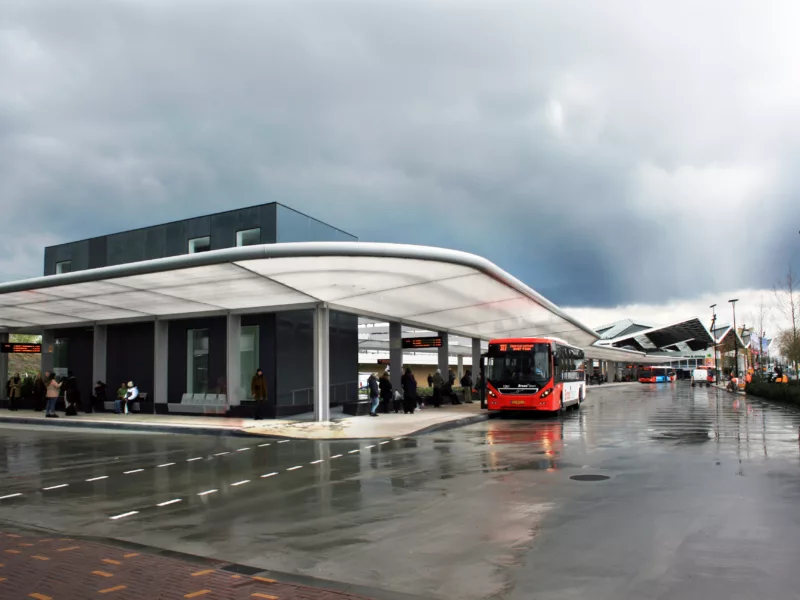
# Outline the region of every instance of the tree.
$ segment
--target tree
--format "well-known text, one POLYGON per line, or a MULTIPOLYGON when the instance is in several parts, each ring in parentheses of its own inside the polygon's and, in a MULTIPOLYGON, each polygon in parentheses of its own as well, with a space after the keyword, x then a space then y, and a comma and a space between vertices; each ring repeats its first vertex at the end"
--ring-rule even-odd
POLYGON ((777 307, 790 326, 779 334, 779 347, 783 355, 793 364, 796 376, 797 376, 797 366, 800 359, 796 351, 800 346, 800 288, 800 282, 789 265, 784 281, 775 285, 774 292, 777 307), (790 352, 784 354, 784 348, 790 352), (784 340, 783 344, 780 340, 784 340))
POLYGON ((759 366, 763 367, 767 362, 764 358, 767 351, 764 343, 765 331, 764 326, 765 320, 769 315, 769 309, 765 307, 763 294, 760 299, 759 307, 754 316, 751 312, 751 318, 756 324, 757 329, 755 338, 751 333, 751 340, 757 341, 755 349, 751 344, 751 351, 754 351, 758 353, 758 357, 759 366))

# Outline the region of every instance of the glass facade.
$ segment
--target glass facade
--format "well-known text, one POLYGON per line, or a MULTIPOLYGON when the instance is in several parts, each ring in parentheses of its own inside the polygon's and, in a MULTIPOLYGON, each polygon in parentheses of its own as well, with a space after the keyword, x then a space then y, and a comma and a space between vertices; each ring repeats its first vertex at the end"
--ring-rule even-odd
POLYGON ((204 394, 209 392, 209 329, 190 329, 187 333, 188 337, 187 342, 187 384, 186 389, 188 394, 204 394))
POLYGON ((252 326, 242 326, 240 337, 240 375, 241 393, 240 397, 247 398, 252 398, 251 389, 251 379, 259 367, 259 327, 256 325, 252 326))
POLYGON ((279 205, 277 209, 277 243, 312 241, 357 241, 356 237, 287 207, 279 205))

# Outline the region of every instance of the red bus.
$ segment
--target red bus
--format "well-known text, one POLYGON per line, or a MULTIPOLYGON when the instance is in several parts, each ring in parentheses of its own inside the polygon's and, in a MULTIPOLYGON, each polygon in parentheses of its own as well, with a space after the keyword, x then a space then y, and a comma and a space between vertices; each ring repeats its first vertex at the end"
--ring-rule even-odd
POLYGON ((585 398, 586 388, 583 350, 554 338, 511 338, 490 341, 486 358, 486 381, 487 403, 489 411, 532 411, 559 412, 570 406, 579 407, 585 398))
POLYGON ((671 367, 665 366, 647 366, 640 370, 639 375, 639 382, 644 383, 673 382, 677 379, 677 373, 671 367))

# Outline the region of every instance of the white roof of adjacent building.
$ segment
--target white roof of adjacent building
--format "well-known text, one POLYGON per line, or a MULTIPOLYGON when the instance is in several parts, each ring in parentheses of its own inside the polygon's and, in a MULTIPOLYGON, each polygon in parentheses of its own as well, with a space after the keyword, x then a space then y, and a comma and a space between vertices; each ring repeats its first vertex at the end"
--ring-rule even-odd
POLYGON ((484 258, 458 251, 422 246, 350 242, 310 242, 260 245, 172 257, 0 284, 0 330, 22 330, 218 314, 256 312, 308 306, 324 302, 332 309, 476 338, 555 336, 579 346, 590 346, 598 337, 596 333, 514 277, 484 258))

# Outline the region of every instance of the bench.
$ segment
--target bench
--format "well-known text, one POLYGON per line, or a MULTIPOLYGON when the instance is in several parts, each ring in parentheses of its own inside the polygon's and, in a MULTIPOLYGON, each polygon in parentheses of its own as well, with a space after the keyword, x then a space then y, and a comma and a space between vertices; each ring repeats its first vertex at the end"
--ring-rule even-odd
POLYGON ((168 404, 168 412, 176 414, 202 414, 223 415, 227 413, 228 409, 226 394, 193 394, 183 393, 180 403, 176 403, 168 404))
MULTIPOLYGON (((138 397, 135 400, 128 402, 128 410, 130 413, 135 412, 142 412, 142 404, 152 406, 152 403, 148 403, 147 399, 148 393, 140 393, 138 397)), ((106 400, 103 404, 104 410, 111 412, 115 412, 115 401, 110 401, 106 400)))
POLYGON ((343 403, 343 413, 354 416, 359 416, 368 415, 370 411, 371 403, 368 399, 367 401, 352 401, 343 403))

